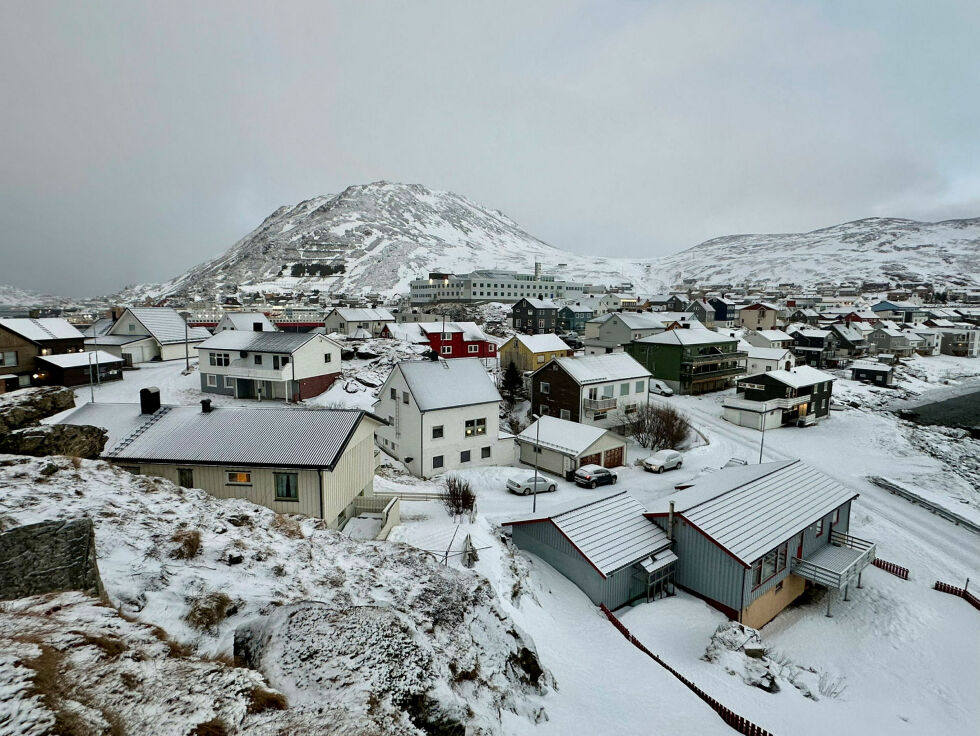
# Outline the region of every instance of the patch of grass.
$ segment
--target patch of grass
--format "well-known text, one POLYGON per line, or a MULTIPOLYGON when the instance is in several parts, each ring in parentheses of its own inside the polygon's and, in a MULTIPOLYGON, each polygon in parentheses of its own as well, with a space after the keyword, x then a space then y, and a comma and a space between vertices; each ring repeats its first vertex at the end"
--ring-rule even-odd
POLYGON ((86 644, 92 645, 102 650, 106 657, 111 659, 117 657, 128 649, 127 645, 121 639, 114 637, 81 633, 82 638, 86 644))
POLYGON ((226 725, 217 717, 206 722, 198 724, 190 733, 189 736, 225 736, 229 733, 226 725))
POLYGON ((175 559, 190 559, 196 556, 200 553, 202 544, 202 536, 199 530, 196 529, 192 530, 182 530, 177 532, 171 537, 171 541, 176 542, 178 546, 170 552, 170 556, 175 559))
POLYGON ((285 710, 288 706, 288 702, 282 694, 259 687, 254 687, 249 694, 249 702, 247 709, 247 714, 256 714, 271 710, 285 710))
POLYGON ((296 519, 277 513, 272 523, 272 527, 287 537, 295 539, 301 539, 305 538, 300 524, 296 519))
POLYGON ((210 631, 234 612, 232 600, 228 595, 222 592, 215 592, 191 599, 190 608, 185 619, 190 626, 196 629, 204 631, 210 631))
POLYGON ((34 641, 42 653, 33 659, 25 661, 25 665, 34 671, 31 688, 32 694, 37 695, 54 716, 55 720, 51 733, 63 736, 87 736, 92 732, 87 723, 77 714, 62 707, 62 700, 68 695, 68 684, 62 674, 64 654, 53 647, 34 641))

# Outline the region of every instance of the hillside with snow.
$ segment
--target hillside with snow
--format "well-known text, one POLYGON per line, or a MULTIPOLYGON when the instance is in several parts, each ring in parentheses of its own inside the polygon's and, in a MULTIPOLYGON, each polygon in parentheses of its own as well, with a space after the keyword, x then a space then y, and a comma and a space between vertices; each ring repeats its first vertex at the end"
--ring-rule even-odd
POLYGON ((0 283, 0 306, 28 307, 35 306, 48 306, 58 304, 67 300, 61 298, 53 295, 40 293, 20 288, 12 285, 0 283))
MULTIPOLYGON (((349 187, 337 195, 316 197, 275 211, 254 230, 222 254, 165 283, 132 287, 119 295, 122 302, 173 296, 207 299, 232 292, 322 292, 355 294, 375 292, 390 295, 407 292, 410 281, 434 269, 460 273, 484 267, 528 271, 539 261, 547 272, 566 279, 605 284, 633 283, 641 293, 663 292, 687 277, 706 283, 812 284, 816 282, 929 280, 943 285, 980 286, 980 218, 931 223, 873 217, 806 233, 737 235, 715 238, 668 257, 636 260, 570 253, 543 242, 499 211, 489 209, 455 193, 430 190, 422 185, 379 182, 349 187)), ((616 243, 609 243, 608 252, 616 252, 616 243)))

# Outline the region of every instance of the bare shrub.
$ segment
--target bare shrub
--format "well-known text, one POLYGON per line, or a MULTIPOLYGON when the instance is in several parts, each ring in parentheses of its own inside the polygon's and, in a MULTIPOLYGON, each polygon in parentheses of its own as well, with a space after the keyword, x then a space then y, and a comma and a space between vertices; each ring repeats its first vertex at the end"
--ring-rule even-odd
POLYGON ((625 434, 636 441, 642 446, 656 450, 665 449, 676 449, 688 440, 691 430, 687 418, 673 407, 656 405, 640 405, 635 412, 625 416, 624 422, 625 434))
POLYGON ((175 532, 171 538, 171 541, 176 542, 178 546, 170 552, 170 556, 175 559, 191 559, 199 554, 202 546, 202 536, 200 530, 183 530, 175 532))
POLYGON ((444 480, 445 488, 442 494, 442 501, 451 515, 471 514, 476 504, 476 495, 469 482, 455 475, 447 475, 444 480))
POLYGON ((247 709, 247 713, 252 714, 256 714, 271 710, 285 710, 288 706, 288 702, 282 694, 259 687, 254 687, 249 694, 249 703, 247 709))
POLYGON ((303 539, 304 537, 300 523, 296 519, 280 514, 276 514, 272 527, 287 537, 295 539, 303 539))
POLYGON ((191 731, 189 736, 225 736, 229 733, 226 726, 219 718, 215 718, 199 724, 191 731))
POLYGON ((215 592, 191 599, 190 608, 185 618, 189 626, 204 631, 210 631, 234 612, 232 600, 229 596, 222 592, 215 592))

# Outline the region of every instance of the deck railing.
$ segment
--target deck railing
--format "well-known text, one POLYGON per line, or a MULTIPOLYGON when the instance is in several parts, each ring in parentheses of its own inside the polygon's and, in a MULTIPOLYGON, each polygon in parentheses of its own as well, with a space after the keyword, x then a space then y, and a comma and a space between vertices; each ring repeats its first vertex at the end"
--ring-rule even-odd
POLYGON ((587 398, 583 401, 585 410, 596 410, 601 411, 615 409, 617 405, 617 398, 605 398, 595 399, 587 398))
POLYGON ((798 576, 827 587, 841 589, 856 579, 858 574, 875 559, 876 551, 875 543, 846 534, 832 530, 830 534, 830 543, 836 546, 847 547, 861 551, 860 555, 842 571, 832 570, 798 557, 793 558, 792 572, 798 576))

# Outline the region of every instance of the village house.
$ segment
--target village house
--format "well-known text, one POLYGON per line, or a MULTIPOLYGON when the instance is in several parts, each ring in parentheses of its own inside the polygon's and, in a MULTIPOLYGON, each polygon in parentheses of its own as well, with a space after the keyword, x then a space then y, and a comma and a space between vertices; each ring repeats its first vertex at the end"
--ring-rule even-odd
POLYGON ((327 390, 341 373, 341 345, 322 334, 257 331, 228 330, 220 332, 197 346, 201 391, 247 399, 299 401, 317 396, 327 390))
POLYGON ((723 418, 731 423, 761 430, 787 425, 808 426, 828 416, 832 392, 833 376, 808 366, 799 366, 791 370, 778 370, 750 375, 738 380, 735 397, 726 396, 722 403, 724 409, 723 418))
POLYGON ((437 321, 436 322, 398 323, 387 323, 381 332, 381 337, 396 339, 418 345, 426 346, 442 358, 479 358, 484 359, 497 358, 497 346, 475 322, 437 321))
POLYGON ((908 335, 892 323, 887 321, 883 321, 878 323, 868 335, 867 339, 879 355, 883 353, 892 355, 898 358, 905 357, 911 357, 914 351, 908 335))
POLYGON ((566 357, 554 359, 534 372, 530 378, 531 414, 555 416, 566 420, 608 428, 621 427, 640 405, 648 401, 648 381, 651 373, 625 352, 575 358, 566 357))
POLYGON ((812 585, 826 588, 828 616, 834 599, 848 600, 849 588, 861 585, 861 573, 876 557, 876 545, 850 535, 851 504, 859 494, 797 459, 744 466, 731 466, 697 478, 693 484, 661 499, 645 515, 666 533, 677 559, 673 576, 676 585, 701 598, 731 618, 753 628, 761 628, 812 585))
POLYGON ((379 337, 386 323, 395 322, 395 318, 389 310, 385 309, 351 308, 333 308, 324 319, 324 329, 327 334, 336 333, 350 337, 379 337))
POLYGON ((817 310, 809 307, 794 309, 789 316, 789 322, 795 322, 807 324, 811 326, 816 326, 819 322, 821 315, 817 310))
POLYGON ((301 514, 325 520, 331 529, 339 529, 363 508, 387 509, 389 500, 379 503, 372 492, 375 472, 374 430, 384 422, 367 412, 347 410, 310 410, 281 407, 213 407, 207 398, 198 407, 161 405, 158 389, 142 389, 139 403, 87 403, 68 415, 61 424, 102 426, 110 435, 101 458, 133 473, 164 478, 185 487, 201 488, 217 498, 242 498, 283 514, 301 514))
POLYGON ((714 316, 713 320, 715 327, 731 328, 737 324, 739 318, 737 304, 735 301, 722 297, 712 297, 706 300, 714 309, 714 316))
POLYGON ((215 327, 215 333, 231 330, 248 331, 263 331, 274 332, 279 330, 263 312, 226 312, 220 319, 215 327))
POLYGON ((939 334, 941 342, 940 347, 940 352, 945 355, 950 355, 958 357, 968 357, 975 358, 980 357, 980 326, 965 323, 961 323, 952 328, 935 328, 939 334))
POLYGON ((715 327, 715 307, 707 301, 703 300, 694 300, 685 307, 684 311, 691 313, 707 328, 712 329, 715 327))
POLYGON ((555 358, 573 356, 574 351, 554 333, 535 335, 515 335, 505 342, 499 349, 500 366, 505 370, 512 362, 520 372, 527 372, 535 370, 555 358))
POLYGON ((743 339, 751 345, 763 348, 781 348, 786 349, 791 348, 794 342, 793 337, 785 332, 777 329, 755 330, 750 329, 745 331, 743 339))
POLYGON ((936 329, 919 325, 906 325, 901 330, 908 335, 913 349, 916 354, 924 356, 934 356, 940 354, 941 343, 940 332, 936 329))
POLYGON ((13 390, 30 386, 41 380, 41 374, 36 359, 42 357, 83 352, 85 348, 85 338, 79 330, 62 318, 10 318, 0 320, 0 390, 13 390))
POLYGON ((513 329, 529 334, 535 334, 553 332, 557 331, 557 315, 559 307, 554 301, 525 297, 516 302, 512 308, 511 317, 513 329))
POLYGON ((440 360, 402 361, 395 366, 380 389, 374 408, 376 414, 387 419, 387 425, 377 429, 376 443, 386 453, 403 463, 414 476, 430 478, 452 470, 489 465, 509 464, 513 459, 514 447, 511 437, 501 441, 499 434, 499 414, 500 394, 480 360, 463 358, 458 360, 440 360))
POLYGON ((739 311, 738 316, 739 325, 756 330, 769 330, 776 329, 779 323, 779 308, 774 305, 763 302, 758 302, 742 307, 739 311))
POLYGON ((94 349, 99 349, 126 360, 129 365, 157 360, 165 361, 185 358, 193 355, 197 345, 212 336, 206 328, 188 326, 183 317, 170 307, 130 307, 121 311, 112 326, 103 335, 85 339, 85 344, 94 349))
POLYGON ((871 306, 871 311, 876 314, 879 318, 887 320, 893 320, 902 323, 917 323, 921 322, 927 318, 927 312, 921 305, 906 301, 895 301, 883 300, 871 306))
POLYGON ((831 331, 815 328, 794 329, 791 334, 794 341, 792 349, 797 358, 798 362, 818 368, 822 368, 832 362, 836 363, 836 348, 833 342, 827 342, 831 331))
POLYGON ((855 361, 850 366, 851 375, 850 373, 851 380, 866 382, 876 385, 889 387, 893 385, 894 381, 894 366, 879 362, 865 361, 855 361))
POLYGON ((843 358, 857 359, 868 355, 870 347, 864 334, 858 328, 847 323, 833 323, 827 328, 830 333, 827 337, 828 347, 838 359, 843 358))
POLYGON ((646 336, 662 332, 675 323, 665 323, 660 313, 613 313, 597 319, 595 332, 583 340, 585 355, 598 355, 623 351, 628 343, 646 336))
POLYGON ((521 463, 537 466, 539 470, 562 476, 571 481, 575 470, 584 465, 598 465, 609 469, 627 464, 627 440, 607 429, 574 422, 545 414, 523 430, 516 438, 521 463))
POLYGON ((35 358, 37 369, 32 376, 35 385, 54 385, 70 387, 118 380, 122 380, 124 360, 103 351, 87 351, 39 356, 35 358))
POLYGON ((744 373, 747 354, 739 350, 737 338, 720 334, 703 328, 681 329, 670 330, 634 341, 626 346, 626 351, 651 372, 654 377, 665 382, 676 394, 699 394, 731 387, 735 377, 744 373))
POLYGON ((745 371, 747 375, 777 370, 789 370, 796 365, 796 358, 790 349, 784 348, 777 348, 757 347, 747 344, 740 347, 747 355, 746 360, 745 371))
POLYGON ((562 332, 573 332, 578 334, 584 331, 586 322, 595 316, 594 307, 589 303, 585 303, 581 301, 563 305, 557 312, 557 318, 558 330, 562 332))

